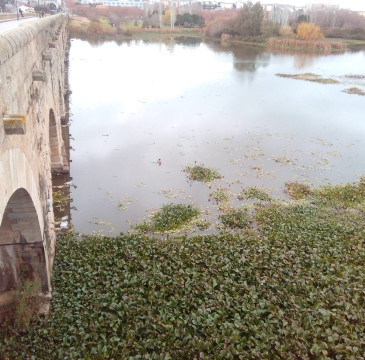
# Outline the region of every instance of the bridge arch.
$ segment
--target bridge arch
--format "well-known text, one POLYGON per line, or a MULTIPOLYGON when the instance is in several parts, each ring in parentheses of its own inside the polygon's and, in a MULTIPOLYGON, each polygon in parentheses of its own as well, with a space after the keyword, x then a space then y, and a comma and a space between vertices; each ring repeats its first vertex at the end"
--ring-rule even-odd
POLYGON ((45 251, 43 245, 43 239, 35 207, 29 194, 24 188, 20 188, 12 194, 5 209, 0 228, 0 302, 10 302, 12 297, 10 292, 20 287, 27 282, 31 282, 39 285, 39 292, 50 292, 45 251))
POLYGON ((0 173, 11 175, 3 177, 0 186, 0 307, 12 304, 14 291, 28 281, 38 285, 39 292, 44 294, 50 292, 50 281, 48 261, 44 223, 44 208, 41 203, 41 198, 38 193, 33 171, 25 155, 19 148, 7 150, 0 158, 0 173))

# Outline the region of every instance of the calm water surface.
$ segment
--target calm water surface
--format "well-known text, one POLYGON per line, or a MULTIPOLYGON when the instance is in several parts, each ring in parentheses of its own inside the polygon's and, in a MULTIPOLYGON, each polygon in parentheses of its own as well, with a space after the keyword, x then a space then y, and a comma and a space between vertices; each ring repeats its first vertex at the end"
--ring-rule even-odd
POLYGON ((83 40, 72 40, 70 55, 71 121, 70 131, 72 136, 71 171, 74 187, 71 195, 73 199, 72 223, 77 231, 88 233, 94 231, 117 234, 128 231, 130 224, 134 224, 164 204, 175 202, 191 203, 203 209, 214 218, 216 205, 208 195, 219 187, 227 188, 232 204, 238 205, 237 194, 247 186, 257 186, 269 190, 274 196, 284 196, 283 189, 286 181, 301 181, 316 186, 332 183, 354 182, 365 172, 365 97, 346 94, 342 90, 355 86, 365 90, 365 80, 349 79, 345 75, 365 75, 365 51, 325 56, 301 54, 280 54, 257 48, 206 43, 191 38, 156 42, 131 41, 127 43, 105 42, 93 44, 83 40), (224 178, 208 185, 188 181, 184 167, 196 163, 219 169, 224 178), (327 85, 277 77, 277 73, 297 74, 310 72, 338 80, 341 84, 327 85))

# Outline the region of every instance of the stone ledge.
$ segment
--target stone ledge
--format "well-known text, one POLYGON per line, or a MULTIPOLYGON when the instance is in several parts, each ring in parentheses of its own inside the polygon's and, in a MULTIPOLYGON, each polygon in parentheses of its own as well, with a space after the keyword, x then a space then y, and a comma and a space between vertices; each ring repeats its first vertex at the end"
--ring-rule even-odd
POLYGON ((4 128, 5 132, 7 135, 18 134, 25 134, 26 130, 25 129, 25 123, 26 117, 23 115, 16 114, 13 114, 9 115, 5 115, 3 118, 4 128))

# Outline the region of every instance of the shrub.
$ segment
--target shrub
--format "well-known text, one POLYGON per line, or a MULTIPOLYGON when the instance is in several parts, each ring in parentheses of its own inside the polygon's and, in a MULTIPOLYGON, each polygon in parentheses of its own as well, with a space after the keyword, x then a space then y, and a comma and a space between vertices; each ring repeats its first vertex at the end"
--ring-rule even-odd
POLYGON ((87 32, 88 35, 113 35, 117 32, 116 28, 110 27, 107 26, 98 22, 91 22, 86 32, 87 32))
POLYGON ((294 35, 293 30, 290 26, 281 26, 279 30, 279 35, 283 36, 284 37, 292 37, 294 35))
POLYGON ((314 24, 310 23, 303 23, 305 22, 298 24, 297 31, 297 37, 298 39, 307 40, 314 41, 312 40, 317 40, 325 37, 320 28, 320 27, 314 24))
POLYGON ((206 26, 205 32, 206 36, 217 38, 221 38, 222 34, 228 33, 229 34, 232 32, 231 27, 231 23, 232 19, 231 18, 227 18, 219 17, 208 23, 207 28, 206 26))

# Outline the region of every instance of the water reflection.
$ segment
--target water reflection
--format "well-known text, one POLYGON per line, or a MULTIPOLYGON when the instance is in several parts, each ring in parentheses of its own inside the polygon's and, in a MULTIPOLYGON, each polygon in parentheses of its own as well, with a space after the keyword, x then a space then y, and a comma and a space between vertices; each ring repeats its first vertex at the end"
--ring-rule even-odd
POLYGON ((207 46, 216 53, 221 53, 232 54, 234 58, 234 67, 237 71, 244 72, 256 72, 259 68, 268 66, 270 59, 270 54, 266 50, 261 47, 257 46, 247 46, 237 45, 225 42, 217 43, 219 42, 207 42, 207 46))
MULTIPOLYGON (((78 231, 87 232, 98 230, 114 232, 128 231, 129 226, 166 203, 175 202, 191 203, 208 211, 213 218, 218 210, 208 196, 219 186, 227 188, 230 194, 231 204, 238 204, 237 195, 246 186, 262 186, 279 196, 286 181, 303 181, 313 185, 353 181, 364 171, 365 129, 363 118, 363 98, 342 93, 343 84, 330 86, 276 77, 276 73, 293 73, 296 69, 295 55, 269 53, 260 48, 191 41, 186 42, 181 38, 154 42, 132 41, 125 43, 105 42, 98 49, 81 40, 73 40, 70 55, 70 77, 73 120, 71 127, 73 151, 71 173, 76 188, 71 188, 73 205, 77 210, 71 209, 73 224, 78 231), (211 184, 211 189, 203 184, 189 182, 183 170, 187 165, 197 162, 218 169, 225 177, 211 184), (251 82, 242 82, 242 76, 251 76, 251 82)), ((313 57, 306 64, 306 71, 326 76, 330 74, 339 77, 351 71, 358 74, 363 73, 363 53, 348 53, 342 55, 313 57)))
POLYGON ((198 46, 202 43, 202 39, 198 37, 180 36, 175 38, 174 39, 175 43, 177 44, 181 44, 185 46, 193 47, 197 47, 198 46))

